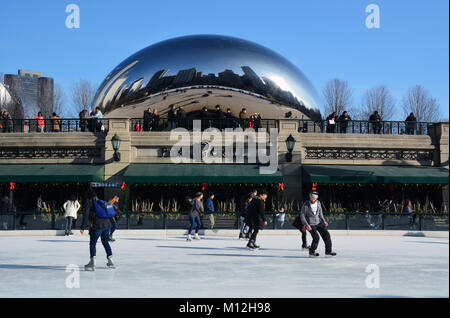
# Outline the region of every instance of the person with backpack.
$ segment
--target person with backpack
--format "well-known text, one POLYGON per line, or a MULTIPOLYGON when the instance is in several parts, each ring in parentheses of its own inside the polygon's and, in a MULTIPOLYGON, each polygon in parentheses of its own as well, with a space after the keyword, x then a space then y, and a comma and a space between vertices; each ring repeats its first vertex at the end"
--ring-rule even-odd
POLYGON ((80 208, 80 204, 77 200, 74 195, 71 195, 69 200, 64 203, 63 207, 65 211, 65 215, 64 216, 66 220, 65 235, 66 236, 73 235, 72 229, 73 221, 77 219, 77 213, 80 208))
POLYGON ((88 220, 89 221, 90 251, 90 262, 85 267, 85 271, 95 271, 96 261, 96 243, 100 237, 107 256, 107 268, 115 268, 115 265, 112 259, 112 251, 109 243, 110 231, 112 226, 111 222, 111 218, 115 216, 115 213, 112 204, 98 199, 96 193, 92 190, 87 192, 86 201, 84 206, 83 219, 80 232, 83 236, 88 220))
POLYGON ((306 226, 306 228, 310 233, 313 239, 309 252, 309 257, 317 257, 320 255, 316 251, 320 240, 319 233, 325 244, 325 254, 328 256, 336 256, 336 253, 332 251, 332 246, 331 237, 327 229, 328 225, 323 215, 323 208, 321 203, 318 199, 318 192, 314 191, 309 194, 310 199, 304 203, 301 209, 301 214, 300 214, 302 223, 306 226))

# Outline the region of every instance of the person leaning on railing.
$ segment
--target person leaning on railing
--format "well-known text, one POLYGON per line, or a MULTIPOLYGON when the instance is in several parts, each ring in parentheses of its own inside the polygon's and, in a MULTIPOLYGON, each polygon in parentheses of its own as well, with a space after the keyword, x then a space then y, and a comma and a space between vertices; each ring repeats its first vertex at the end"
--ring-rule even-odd
POLYGON ((52 132, 60 132, 61 128, 61 121, 59 116, 54 112, 53 113, 51 119, 52 128, 52 132))
POLYGON ((87 127, 87 118, 86 113, 87 115, 87 110, 83 109, 79 114, 79 125, 81 132, 85 132, 87 127))
POLYGON ((38 114, 35 118, 37 125, 36 132, 43 133, 45 129, 45 120, 42 114, 42 112, 38 112, 38 114))
POLYGON ((4 133, 7 132, 9 133, 13 131, 13 121, 11 116, 7 110, 6 109, 2 109, 1 114, 1 118, 2 130, 4 133))
POLYGON ((350 116, 349 116, 347 111, 344 111, 342 115, 338 118, 340 133, 347 133, 348 123, 352 120, 350 116))
POLYGON ((412 111, 409 116, 405 119, 406 125, 406 134, 410 135, 414 135, 417 122, 417 120, 412 111))
POLYGON ((381 132, 382 125, 381 123, 382 119, 378 112, 379 111, 374 111, 374 113, 369 117, 369 121, 372 125, 372 127, 374 134, 380 134, 381 132))

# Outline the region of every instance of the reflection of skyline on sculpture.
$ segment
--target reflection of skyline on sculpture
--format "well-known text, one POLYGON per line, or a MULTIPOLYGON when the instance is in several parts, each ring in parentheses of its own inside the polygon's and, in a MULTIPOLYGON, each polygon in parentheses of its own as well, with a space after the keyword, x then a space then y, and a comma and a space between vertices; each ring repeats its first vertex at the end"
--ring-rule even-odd
POLYGON ((98 90, 94 102, 94 106, 100 106, 105 108, 106 112, 110 112, 120 106, 131 104, 138 99, 167 90, 202 85, 233 88, 257 94, 274 102, 295 108, 305 113, 313 116, 318 113, 315 90, 303 74, 291 63, 276 53, 266 48, 248 41, 230 37, 205 35, 207 36, 190 36, 173 39, 161 42, 144 49, 125 60, 109 74, 98 90))

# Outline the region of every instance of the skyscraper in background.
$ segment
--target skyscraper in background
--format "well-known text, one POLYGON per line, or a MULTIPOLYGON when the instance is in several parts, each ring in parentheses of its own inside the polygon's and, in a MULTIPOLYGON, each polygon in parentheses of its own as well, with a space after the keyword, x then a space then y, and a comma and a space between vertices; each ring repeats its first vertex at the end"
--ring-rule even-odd
POLYGON ((22 111, 18 110, 13 113, 19 114, 22 113, 25 118, 34 118, 39 110, 41 111, 46 118, 50 117, 53 111, 54 78, 45 77, 39 72, 24 70, 19 70, 17 75, 15 74, 6 74, 4 77, 4 82, 11 92, 22 104, 17 107, 22 107, 22 111))

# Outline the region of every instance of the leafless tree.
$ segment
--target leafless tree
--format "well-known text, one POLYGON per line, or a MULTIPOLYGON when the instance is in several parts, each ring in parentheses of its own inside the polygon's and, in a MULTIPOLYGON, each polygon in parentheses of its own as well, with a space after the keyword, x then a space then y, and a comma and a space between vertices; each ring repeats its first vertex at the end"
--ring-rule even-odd
POLYGON ((72 99, 74 110, 77 114, 84 109, 91 111, 91 105, 96 92, 96 86, 89 81, 81 79, 77 82, 73 83, 72 88, 72 99))
POLYGON ((395 111, 395 99, 388 88, 384 86, 379 86, 366 90, 362 97, 361 107, 356 117, 361 120, 367 120, 374 111, 378 111, 379 115, 381 116, 382 120, 389 121, 394 119, 395 111))
POLYGON ((335 112, 339 115, 343 113, 343 111, 347 111, 351 112, 352 96, 352 91, 349 87, 348 83, 339 79, 333 79, 328 82, 325 86, 323 90, 323 94, 325 103, 324 107, 325 113, 325 117, 334 112, 335 112))
POLYGON ((66 115, 68 115, 66 109, 64 108, 65 100, 65 95, 64 91, 60 85, 55 83, 54 87, 53 98, 53 112, 57 113, 60 117, 66 115))
POLYGON ((402 106, 405 119, 411 112, 413 112, 418 122, 437 122, 441 120, 440 115, 439 104, 436 99, 429 95, 429 92, 420 85, 416 85, 408 90, 408 91, 403 98, 403 104, 402 106))

